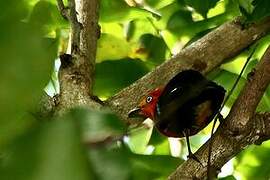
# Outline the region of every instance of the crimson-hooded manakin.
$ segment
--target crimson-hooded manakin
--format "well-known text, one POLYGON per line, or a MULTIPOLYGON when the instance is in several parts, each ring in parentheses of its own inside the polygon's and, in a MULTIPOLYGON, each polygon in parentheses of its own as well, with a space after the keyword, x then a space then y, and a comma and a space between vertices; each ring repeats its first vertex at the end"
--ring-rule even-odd
POLYGON ((209 124, 214 118, 217 113, 218 113, 226 92, 223 87, 220 86, 204 77, 200 72, 193 70, 184 70, 172 78, 165 87, 161 87, 149 92, 149 94, 143 98, 137 107, 129 112, 129 116, 130 118, 139 116, 152 119, 159 132, 168 137, 186 137, 187 141, 189 156, 196 160, 196 157, 192 154, 189 142, 189 136, 195 135, 209 124))

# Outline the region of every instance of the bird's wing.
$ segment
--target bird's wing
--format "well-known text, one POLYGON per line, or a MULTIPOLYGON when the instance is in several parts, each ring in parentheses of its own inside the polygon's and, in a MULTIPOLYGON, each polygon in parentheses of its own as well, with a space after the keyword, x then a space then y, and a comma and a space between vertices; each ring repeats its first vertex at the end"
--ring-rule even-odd
POLYGON ((194 96, 193 94, 197 92, 200 92, 200 88, 209 82, 203 77, 203 75, 196 71, 192 70, 187 70, 179 73, 169 81, 169 82, 165 87, 159 99, 159 103, 163 105, 168 104, 178 98, 183 98, 187 97, 194 96))

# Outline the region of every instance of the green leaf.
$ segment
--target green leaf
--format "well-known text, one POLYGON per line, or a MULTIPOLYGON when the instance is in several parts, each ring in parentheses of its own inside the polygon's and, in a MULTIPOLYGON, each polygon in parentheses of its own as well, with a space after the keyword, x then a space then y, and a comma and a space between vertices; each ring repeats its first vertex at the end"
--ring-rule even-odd
POLYGON ((109 35, 120 38, 124 38, 125 33, 123 32, 125 32, 124 28, 122 24, 117 22, 112 22, 114 23, 100 23, 101 28, 101 32, 102 32, 101 36, 99 40, 97 41, 101 41, 100 39, 102 39, 104 34, 106 37, 106 35, 110 36, 109 35))
POLYGON ((150 6, 156 9, 159 9, 169 5, 173 3, 175 0, 145 0, 145 3, 150 6))
POLYGON ((269 34, 265 36, 259 40, 256 47, 256 51, 254 52, 253 59, 261 59, 268 47, 270 42, 270 34, 269 34))
POLYGON ((180 9, 178 8, 180 8, 178 3, 176 2, 173 3, 168 5, 160 9, 159 8, 159 12, 161 15, 161 19, 160 19, 157 21, 153 21, 153 22, 155 26, 158 30, 163 30, 167 29, 167 24, 169 19, 172 15, 174 13, 180 9))
MULTIPOLYGON (((8 132, 8 136, 3 136, 7 139, 0 139, 0 146, 8 139, 12 139, 17 134, 17 129, 21 129, 23 131, 22 127, 28 127, 28 122, 24 125, 23 117, 26 111, 28 111, 34 107, 43 91, 43 90, 50 78, 54 60, 56 57, 58 45, 58 41, 54 39, 47 39, 43 38, 39 30, 27 23, 22 22, 24 17, 21 14, 23 14, 20 9, 16 9, 17 6, 15 4, 13 13, 20 14, 20 16, 11 16, 9 21, 1 18, 0 22, 3 27, 0 30, 0 49, 1 59, 0 74, 1 78, 0 82, 0 86, 3 87, 0 92, 0 113, 2 117, 0 121, 1 125, 0 130, 1 133, 8 132)), ((7 8, 2 17, 4 17, 9 8, 7 8)), ((16 1, 11 1, 11 3, 18 2, 16 1)))
POLYGON ((102 34, 100 39, 98 41, 97 58, 97 62, 101 62, 105 60, 109 60, 120 59, 128 57, 131 52, 132 46, 133 44, 129 42, 127 42, 125 38, 120 38, 110 34, 102 34))
POLYGON ((219 178, 219 180, 238 180, 232 175, 227 176, 222 178, 219 178))
POLYGON ((175 32, 180 32, 191 24, 193 23, 193 21, 192 16, 190 11, 184 10, 179 10, 173 14, 168 21, 167 26, 168 29, 175 32))
POLYGON ((140 37, 140 51, 143 51, 148 56, 145 58, 155 65, 158 65, 162 63, 166 59, 166 55, 168 48, 166 44, 162 38, 154 36, 150 34, 145 34, 140 37))
POLYGON ((101 142, 100 146, 89 146, 91 147, 88 153, 89 157, 91 163, 97 179, 103 180, 112 179, 116 179, 123 180, 130 176, 130 168, 126 153, 122 148, 115 147, 114 138, 118 138, 123 136, 126 128, 122 121, 115 115, 112 112, 104 110, 102 111, 96 111, 85 109, 76 109, 71 111, 71 117, 75 120, 80 120, 83 133, 83 138, 86 143, 92 145, 101 142), (102 142, 106 142, 106 140, 112 140, 112 143, 106 144, 107 143, 102 144, 102 142))
POLYGON ((173 157, 166 155, 144 155, 134 154, 130 156, 132 164, 133 164, 133 170, 135 177, 138 176, 142 179, 146 179, 147 178, 142 178, 150 172, 154 173, 156 177, 161 177, 159 176, 166 177, 176 169, 183 161, 182 159, 173 157), (146 171, 142 173, 143 172, 140 173, 141 170, 146 171), (136 174, 139 173, 141 174, 136 174))
POLYGON ((1 122, 0 133, 0 149, 4 147, 11 142, 17 137, 28 131, 33 125, 36 121, 36 119, 34 119, 34 117, 28 114, 20 112, 13 112, 13 114, 7 115, 5 114, 1 116, 10 119, 1 119, 0 124, 1 122))
POLYGON ((255 7, 252 13, 252 20, 258 21, 270 15, 270 2, 267 0, 254 0, 252 3, 254 6, 255 7))
POLYGON ((122 148, 111 148, 102 147, 98 148, 94 148, 90 149, 89 153, 89 157, 90 161, 93 165, 94 170, 97 175, 97 179, 102 180, 115 179, 120 180, 124 180, 129 179, 131 171, 131 169, 130 162, 128 158, 129 154, 122 148))
POLYGON ((102 0, 100 6, 100 21, 103 22, 115 22, 133 20, 139 18, 145 18, 147 17, 152 18, 154 14, 144 9, 136 7, 131 7, 126 4, 124 0, 102 0))
POLYGON ((245 11, 241 13, 250 14, 251 14, 254 8, 252 4, 252 2, 255 0, 238 0, 239 6, 241 7, 240 11, 241 10, 245 11))
POLYGON ((253 145, 251 146, 247 149, 241 152, 237 157, 235 164, 235 171, 237 172, 241 172, 242 177, 246 179, 268 179, 270 175, 270 168, 268 165, 268 163, 270 159, 269 150, 270 150, 269 145, 269 141, 265 141, 262 145, 258 146, 253 145))
POLYGON ((133 82, 141 77, 148 72, 148 69, 143 62, 137 59, 130 59, 126 58, 128 59, 115 60, 111 61, 105 61, 96 64, 96 78, 94 88, 94 94, 103 97, 108 97, 116 93, 123 88, 129 85, 133 82))
POLYGON ((246 68, 243 73, 243 78, 244 76, 247 80, 248 77, 248 74, 253 71, 253 70, 257 64, 258 62, 258 60, 256 59, 252 60, 248 63, 248 64, 246 68))
POLYGON ((168 48, 170 49, 171 54, 175 53, 174 49, 175 49, 174 47, 178 41, 179 40, 179 36, 177 35, 176 35, 168 30, 163 30, 161 33, 161 35, 168 48))
POLYGON ((257 110, 260 111, 264 112, 269 111, 270 107, 270 87, 268 87, 265 92, 264 96, 262 97, 262 101, 257 110))
POLYGON ((77 120, 80 120, 82 128, 83 128, 84 138, 87 143, 94 143, 106 140, 106 139, 123 136, 124 132, 126 128, 124 123, 117 116, 111 112, 107 110, 99 111, 95 111, 87 109, 82 108, 80 109, 75 109, 70 112, 71 117, 77 120))
POLYGON ((66 116, 61 119, 54 120, 41 124, 32 128, 32 130, 17 139, 9 146, 2 153, 0 172, 1 179, 8 180, 8 179, 25 180, 79 180, 88 180, 94 177, 87 160, 86 153, 81 143, 80 131, 78 129, 78 124, 68 116, 66 116))
POLYGON ((176 36, 184 38, 185 40, 188 38, 197 38, 201 35, 205 34, 208 31, 212 30, 227 21, 230 20, 232 16, 236 16, 236 12, 230 8, 229 7, 228 13, 226 10, 225 12, 209 18, 201 20, 196 21, 192 20, 194 19, 193 14, 191 14, 191 12, 184 9, 179 10, 172 15, 168 21, 167 28, 176 36))
MULTIPOLYGON (((233 85, 235 82, 238 76, 238 74, 235 74, 225 70, 222 70, 218 72, 213 79, 215 81, 226 89, 227 93, 232 89, 233 85)), ((226 106, 231 107, 233 103, 236 99, 241 91, 245 83, 245 79, 243 78, 241 78, 235 89, 232 94, 229 100, 226 105, 226 106)))
POLYGON ((147 152, 147 148, 150 137, 151 136, 152 128, 147 127, 147 125, 145 125, 131 130, 130 135, 128 137, 128 143, 127 143, 129 147, 134 153, 147 154, 151 153, 152 152, 147 152))
POLYGON ((151 137, 148 144, 151 145, 155 145, 153 146, 160 144, 164 141, 167 141, 167 137, 164 137, 166 136, 160 134, 156 128, 153 128, 152 132, 151 137))
POLYGON ((38 1, 35 5, 31 13, 29 20, 30 23, 34 26, 41 29, 44 33, 45 34, 47 34, 55 30, 56 29, 61 27, 61 25, 65 25, 62 27, 67 28, 68 28, 68 22, 61 16, 59 11, 56 5, 50 2, 46 1, 42 0, 44 1, 38 1))
POLYGON ((229 72, 236 74, 240 74, 241 71, 247 59, 246 53, 242 53, 231 61, 222 65, 221 68, 229 72))
POLYGON ((158 35, 158 30, 156 29, 151 21, 152 20, 146 19, 137 19, 132 21, 131 21, 128 26, 127 33, 127 39, 131 41, 137 41, 143 34, 147 34, 158 35))
POLYGON ((7 3, 6 1, 2 1, 0 2, 0 6, 2 9, 0 18, 1 26, 2 27, 4 27, 3 21, 5 21, 5 23, 9 23, 11 24, 15 21, 21 20, 26 17, 27 13, 28 13, 28 9, 27 5, 26 0, 11 0, 7 3))
MULTIPOLYGON (((265 93, 262 98, 256 110, 259 112, 265 112, 269 111, 270 107, 270 98, 269 94, 270 93, 265 93)), ((269 90, 270 88, 268 88, 267 92, 269 92, 269 90)))
POLYGON ((209 10, 210 9, 214 7, 215 7, 215 6, 219 0, 203 0, 205 1, 199 0, 185 0, 186 4, 192 7, 200 14, 205 18, 207 18, 207 14, 209 10))
POLYGON ((246 1, 242 0, 239 0, 239 6, 242 13, 246 18, 248 23, 253 22, 257 22, 261 20, 270 15, 270 2, 267 0, 250 0, 246 1))
MULTIPOLYGON (((241 59, 238 59, 238 60, 228 63, 232 65, 229 65, 223 66, 225 70, 221 70, 214 72, 213 71, 210 75, 211 79, 212 79, 217 82, 221 85, 226 89, 227 93, 231 90, 233 85, 238 77, 238 74, 242 67, 244 62, 241 62, 241 59)), ((244 73, 236 87, 226 105, 230 108, 234 102, 237 98, 239 94, 244 86, 245 85, 248 73, 252 71, 252 70, 256 65, 258 61, 255 59, 256 60, 251 60, 248 65, 244 72, 244 73)), ((269 92, 270 92, 269 88, 268 88, 262 98, 257 108, 257 111, 262 112, 269 110, 270 106, 270 102, 269 100, 270 96, 269 92)))
POLYGON ((12 109, 16 111, 20 109, 24 110, 28 109, 28 106, 33 104, 38 96, 41 95, 42 91, 49 79, 52 68, 54 58, 56 57, 57 45, 58 43, 54 40, 49 42, 48 39, 43 39, 34 31, 30 29, 30 27, 24 24, 18 24, 10 29, 6 29, 0 33, 0 39, 1 42, 0 47, 0 52, 2 55, 1 59, 2 59, 0 70, 1 77, 0 86, 5 87, 0 93, 0 97, 1 101, 0 105, 2 110, 12 111, 12 109), (13 33, 12 37, 8 36, 13 33), (5 104, 1 103, 5 102, 5 104))
POLYGON ((127 179, 150 179, 162 177, 166 177, 175 170, 177 166, 183 162, 183 160, 179 158, 175 158, 170 156, 160 155, 145 155, 135 154, 130 151, 125 146, 117 147, 110 147, 106 147, 92 148, 89 152, 89 156, 90 160, 99 179, 103 180, 112 179, 120 179, 118 180, 127 179), (166 164, 166 166, 163 165, 166 164))
POLYGON ((156 145, 154 150, 153 153, 153 154, 158 155, 170 155, 170 145, 168 140, 165 140, 163 141, 159 144, 156 145))

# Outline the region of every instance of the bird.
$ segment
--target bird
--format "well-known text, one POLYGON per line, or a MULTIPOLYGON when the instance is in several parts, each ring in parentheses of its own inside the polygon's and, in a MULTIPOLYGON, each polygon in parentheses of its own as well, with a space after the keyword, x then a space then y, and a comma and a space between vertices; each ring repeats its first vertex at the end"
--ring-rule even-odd
POLYGON ((190 69, 179 72, 163 87, 159 87, 153 90, 149 91, 147 95, 142 98, 136 107, 129 111, 128 116, 130 118, 135 118, 139 117, 146 118, 150 118, 154 123, 154 125, 160 133, 168 137, 175 137, 180 138, 185 137, 188 149, 188 158, 191 158, 199 162, 192 152, 190 146, 189 137, 195 135, 208 125, 213 120, 215 116, 219 114, 219 110, 222 104, 226 92, 223 87, 203 76, 200 72, 190 69))

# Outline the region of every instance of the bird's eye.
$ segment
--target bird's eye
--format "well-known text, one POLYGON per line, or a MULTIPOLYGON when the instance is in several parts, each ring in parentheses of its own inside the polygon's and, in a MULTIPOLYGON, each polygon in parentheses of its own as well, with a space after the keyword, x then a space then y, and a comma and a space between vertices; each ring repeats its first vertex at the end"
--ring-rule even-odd
POLYGON ((153 97, 152 96, 149 96, 146 98, 146 102, 149 103, 152 101, 153 97))

